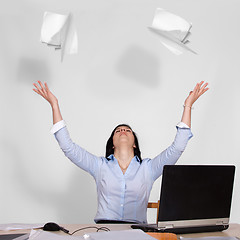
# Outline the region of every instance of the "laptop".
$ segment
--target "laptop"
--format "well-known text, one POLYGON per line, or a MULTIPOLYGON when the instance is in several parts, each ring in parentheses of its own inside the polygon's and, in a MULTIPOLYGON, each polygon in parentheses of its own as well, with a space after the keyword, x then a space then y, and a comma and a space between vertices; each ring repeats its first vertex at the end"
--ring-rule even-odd
POLYGON ((163 171, 161 186, 159 211, 157 224, 135 224, 130 227, 140 229, 146 232, 160 232, 183 233, 191 233, 217 231, 222 231, 228 228, 230 215, 234 178, 235 170, 235 166, 203 165, 165 165, 163 171))

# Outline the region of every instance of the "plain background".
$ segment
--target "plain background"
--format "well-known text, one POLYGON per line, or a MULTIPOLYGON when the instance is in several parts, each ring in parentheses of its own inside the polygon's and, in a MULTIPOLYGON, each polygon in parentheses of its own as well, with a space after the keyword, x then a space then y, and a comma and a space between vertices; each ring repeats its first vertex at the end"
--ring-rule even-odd
MULTIPOLYGON (((240 187, 239 164, 239 127, 240 75, 239 71, 240 35, 239 30, 240 16, 239 12, 240 0, 90 0, 86 1, 32 0, 8 0, 1 5, 0 14, 1 43, 0 66, 0 109, 1 113, 0 122, 0 223, 26 222, 31 223, 54 221, 61 223, 92 223, 96 212, 96 194, 95 183, 92 177, 74 165, 64 156, 50 132, 52 121, 51 109, 48 103, 32 91, 32 84, 38 80, 46 81, 53 92, 58 98, 62 112, 73 140, 93 154, 100 156, 105 155, 105 144, 113 128, 119 123, 129 123, 138 135, 143 157, 154 157, 172 143, 176 132, 175 125, 180 121, 183 108, 183 102, 196 83, 202 80, 209 82, 210 90, 196 102, 192 114, 192 131, 194 135, 177 164, 228 164, 237 166, 236 172, 231 215, 231 222, 240 222, 239 208, 240 187), (61 64, 60 53, 40 43, 40 32, 44 11, 50 11, 63 14, 69 12, 73 14, 78 33, 79 53, 75 55, 67 55, 61 64), (148 30, 158 6, 185 18, 193 24, 190 46, 198 55, 187 52, 179 56, 173 54, 161 44, 159 37, 148 30)), ((160 179, 155 183, 150 200, 158 201, 160 179)), ((154 213, 150 213, 149 222, 154 221, 154 213)))

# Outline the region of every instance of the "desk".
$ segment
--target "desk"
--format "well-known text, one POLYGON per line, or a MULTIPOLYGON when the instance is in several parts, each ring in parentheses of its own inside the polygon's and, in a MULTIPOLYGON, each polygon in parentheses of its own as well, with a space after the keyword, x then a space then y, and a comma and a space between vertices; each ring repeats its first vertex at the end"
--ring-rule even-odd
MULTIPOLYGON (((190 237, 188 238, 196 237, 215 236, 230 236, 239 237, 240 239, 240 224, 230 224, 229 228, 227 230, 220 232, 210 232, 204 233, 184 234, 180 234, 177 236, 190 237)), ((130 229, 131 229, 131 225, 127 224, 96 224, 98 225, 92 224, 70 224, 72 225, 64 224, 66 225, 61 225, 63 226, 71 232, 72 232, 77 229, 82 227, 93 226, 101 227, 102 226, 108 227, 110 230, 115 231, 130 229)), ((82 235, 88 232, 93 232, 96 230, 92 229, 88 229, 76 233, 76 234, 73 235, 82 235)))
MULTIPOLYGON (((179 234, 178 236, 188 237, 191 238, 197 237, 216 236, 228 236, 239 237, 240 239, 240 224, 230 224, 229 228, 227 230, 220 232, 210 232, 204 233, 184 234, 179 234)), ((70 231, 70 233, 80 228, 81 228, 92 226, 103 227, 108 227, 110 230, 115 231, 131 229, 131 225, 129 224, 59 224, 70 231)), ((16 230, 12 231, 0 231, 0 234, 6 234, 23 233, 27 233, 31 231, 29 230, 16 230)), ((73 236, 81 236, 85 234, 86 233, 93 232, 97 231, 94 229, 87 229, 75 233, 73 236)), ((66 234, 61 231, 57 233, 61 234, 59 235, 64 235, 66 234)))

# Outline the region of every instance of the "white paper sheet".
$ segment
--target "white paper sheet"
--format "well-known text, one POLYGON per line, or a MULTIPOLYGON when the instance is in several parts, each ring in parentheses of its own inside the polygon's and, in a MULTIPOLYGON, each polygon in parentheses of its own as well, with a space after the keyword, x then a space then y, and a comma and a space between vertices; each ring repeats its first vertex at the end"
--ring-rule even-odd
POLYGON ((100 232, 85 234, 84 237, 85 240, 156 240, 156 239, 145 233, 141 230, 137 229, 134 229, 130 230, 114 231, 104 232, 100 232))
POLYGON ((29 239, 29 235, 31 234, 25 234, 16 238, 13 239, 15 240, 28 240, 29 239))
POLYGON ((235 237, 225 236, 220 237, 222 236, 213 236, 211 237, 204 237, 194 238, 180 237, 180 240, 239 240, 239 239, 235 237))
POLYGON ((0 230, 5 231, 11 230, 26 229, 35 229, 40 228, 44 226, 44 224, 31 224, 15 223, 12 223, 8 224, 0 224, 0 230))
POLYGON ((68 14, 66 15, 49 12, 45 12, 43 17, 43 21, 41 31, 41 42, 46 44, 50 47, 51 47, 55 48, 55 50, 61 50, 61 61, 63 61, 65 54, 76 54, 78 51, 78 43, 77 32, 73 22, 73 18, 72 14, 68 14))
POLYGON ((83 240, 85 239, 81 236, 77 236, 65 235, 61 235, 54 233, 41 230, 32 230, 29 237, 29 240, 83 240))
POLYGON ((184 49, 192 52, 196 54, 196 53, 187 46, 185 45, 190 42, 189 41, 188 39, 191 34, 190 31, 192 24, 188 22, 184 19, 180 17, 161 8, 157 8, 155 12, 154 18, 151 27, 149 27, 149 29, 158 34, 163 45, 166 47, 175 54, 179 55, 183 53, 184 49))

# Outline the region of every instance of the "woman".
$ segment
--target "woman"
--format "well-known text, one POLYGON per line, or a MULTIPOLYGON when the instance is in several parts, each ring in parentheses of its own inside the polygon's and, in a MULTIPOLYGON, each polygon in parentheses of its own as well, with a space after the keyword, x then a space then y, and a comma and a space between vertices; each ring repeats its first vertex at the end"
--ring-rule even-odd
POLYGON ((39 80, 38 84, 34 83, 35 88, 33 90, 47 100, 51 104, 53 115, 53 125, 52 130, 64 154, 75 164, 84 170, 90 173, 94 178, 97 186, 98 204, 97 214, 94 219, 96 223, 117 222, 147 223, 146 215, 149 196, 154 181, 162 174, 163 166, 167 165, 175 164, 183 152, 187 144, 188 140, 192 137, 191 129, 191 111, 193 103, 204 93, 208 90, 207 83, 201 82, 196 85, 194 89, 185 100, 183 113, 181 121, 177 126, 177 133, 174 142, 165 150, 153 159, 146 158, 142 160, 136 135, 128 125, 122 124, 116 127, 113 131, 107 143, 105 157, 98 157, 86 151, 76 144, 72 142, 60 112, 57 98, 52 93, 49 89, 46 83, 42 84, 39 80))

